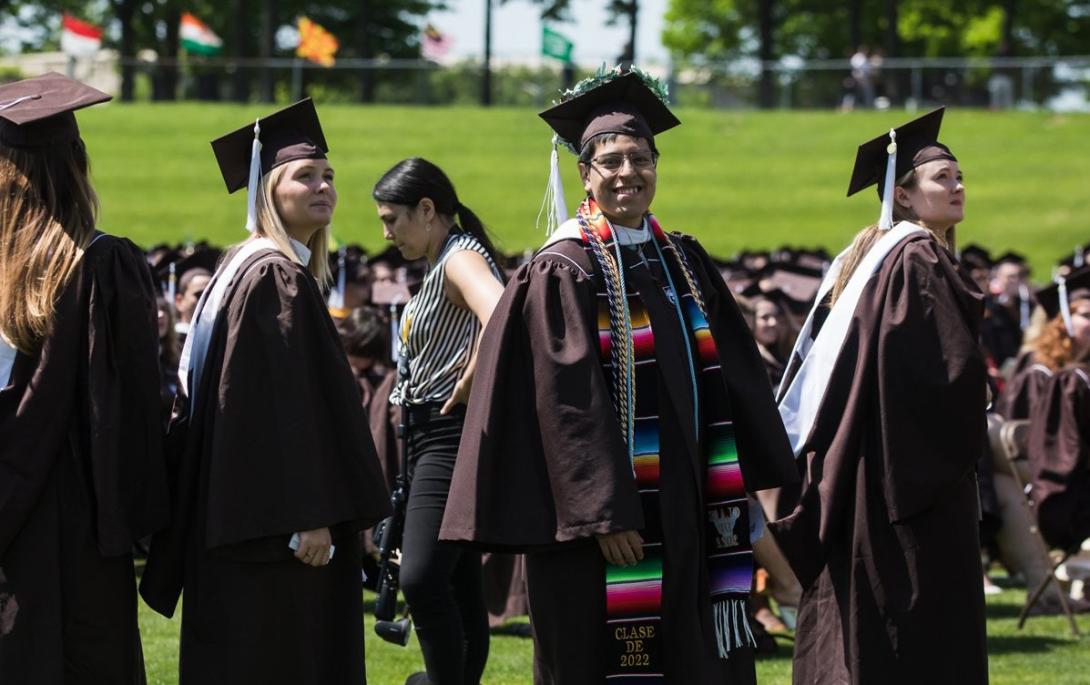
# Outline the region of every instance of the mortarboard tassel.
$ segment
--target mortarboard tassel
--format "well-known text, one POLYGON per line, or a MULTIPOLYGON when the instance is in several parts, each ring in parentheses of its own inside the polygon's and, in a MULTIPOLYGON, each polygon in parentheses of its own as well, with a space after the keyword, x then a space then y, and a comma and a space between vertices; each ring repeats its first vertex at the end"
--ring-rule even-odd
POLYGON ((551 235, 568 217, 567 209, 559 166, 559 158, 556 139, 554 135, 553 145, 550 158, 550 175, 545 195, 535 225, 539 227, 542 213, 546 213, 546 235, 551 235))
POLYGON ((32 99, 40 99, 42 95, 27 95, 25 96, 19 97, 7 102, 0 104, 0 112, 32 99))
POLYGON ((177 289, 176 264, 174 261, 169 264, 169 274, 167 282, 166 295, 167 305, 173 310, 175 310, 176 295, 177 289))
POLYGON ((1068 300, 1068 293, 1065 278, 1061 276, 1057 279, 1058 287, 1058 292, 1060 312, 1066 329, 1069 335, 1074 337, 1074 330, 1071 318, 1070 308, 1068 300))
POLYGON ((249 178, 247 189, 247 213, 246 230, 251 233, 257 231, 256 203, 261 177, 261 156, 262 144, 260 138, 260 118, 255 122, 254 137, 251 154, 249 178))
POLYGON ((891 141, 887 148, 888 158, 884 181, 881 210, 878 226, 880 230, 890 230, 893 226, 893 200, 897 158, 896 130, 891 128, 889 135, 891 141))
POLYGON ((1019 287, 1020 313, 1020 326, 1023 331, 1029 328, 1031 316, 1030 293, 1028 286, 1023 282, 1019 287))
POLYGON ((1085 256, 1083 250, 1081 246, 1076 246, 1074 253, 1073 262, 1073 267, 1077 269, 1082 268, 1085 264, 1085 256))
POLYGON ((327 307, 332 310, 343 310, 345 306, 346 282, 346 249, 343 245, 339 250, 338 263, 338 272, 336 284, 330 291, 327 301, 327 307))

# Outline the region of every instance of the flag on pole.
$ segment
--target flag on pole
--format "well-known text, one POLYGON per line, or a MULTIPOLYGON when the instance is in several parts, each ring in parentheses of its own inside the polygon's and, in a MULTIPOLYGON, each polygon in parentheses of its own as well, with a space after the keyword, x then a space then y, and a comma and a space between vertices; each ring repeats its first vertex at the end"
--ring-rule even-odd
POLYGON ((76 18, 64 12, 62 20, 61 47, 63 52, 72 57, 81 57, 94 56, 100 48, 103 30, 99 27, 76 18))
POLYGON ((335 62, 335 54, 339 47, 339 43, 335 36, 320 25, 305 17, 300 17, 298 21, 299 43, 296 49, 296 55, 301 58, 309 60, 326 67, 332 67, 335 62))
POLYGON ((223 49, 223 40, 204 23, 192 14, 188 12, 184 12, 181 17, 180 24, 180 37, 181 47, 191 54, 206 56, 217 56, 223 49))
POLYGON ((547 26, 543 25, 542 36, 542 55, 548 57, 554 58, 564 63, 570 63, 572 60, 572 55, 574 44, 569 38, 547 26))
POLYGON ((421 55, 424 59, 435 62, 441 62, 448 53, 454 41, 447 35, 442 33, 429 22, 423 30, 421 38, 421 55))

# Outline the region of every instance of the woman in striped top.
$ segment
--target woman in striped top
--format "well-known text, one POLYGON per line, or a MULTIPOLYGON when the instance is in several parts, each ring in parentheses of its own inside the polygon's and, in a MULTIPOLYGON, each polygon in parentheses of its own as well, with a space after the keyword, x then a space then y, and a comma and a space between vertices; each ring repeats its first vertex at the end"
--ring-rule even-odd
POLYGON ((419 292, 408 302, 402 320, 399 380, 390 401, 401 406, 408 437, 407 445, 411 485, 402 544, 401 586, 413 615, 427 671, 409 676, 408 685, 478 685, 488 654, 488 620, 483 598, 480 554, 437 541, 464 421, 464 406, 472 383, 480 334, 503 290, 495 252, 477 216, 459 201, 451 181, 437 166, 419 157, 400 161, 379 180, 372 192, 387 240, 393 241, 405 259, 426 258, 430 269, 419 292))

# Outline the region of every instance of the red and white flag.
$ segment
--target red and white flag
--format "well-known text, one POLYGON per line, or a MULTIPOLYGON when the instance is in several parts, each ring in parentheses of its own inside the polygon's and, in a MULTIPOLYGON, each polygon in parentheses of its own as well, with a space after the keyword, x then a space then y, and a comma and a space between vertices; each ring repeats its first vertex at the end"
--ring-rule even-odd
POLYGON ((61 48, 64 53, 74 57, 94 56, 100 48, 103 29, 65 13, 62 22, 61 48))
POLYGON ((443 61, 449 51, 453 41, 450 36, 442 33, 432 25, 428 24, 423 30, 421 38, 421 55, 424 59, 439 63, 443 61))

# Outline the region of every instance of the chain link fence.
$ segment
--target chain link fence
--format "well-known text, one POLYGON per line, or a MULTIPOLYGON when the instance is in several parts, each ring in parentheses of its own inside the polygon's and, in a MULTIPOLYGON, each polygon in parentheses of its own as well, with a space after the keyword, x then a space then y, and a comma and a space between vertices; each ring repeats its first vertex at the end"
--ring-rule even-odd
MULTIPOLYGON (((766 107, 792 109, 922 108, 935 103, 994 109, 1050 109, 1060 111, 1090 111, 1090 55, 1069 57, 884 59, 871 57, 863 70, 849 59, 808 61, 788 59, 765 63, 755 60, 650 66, 648 70, 669 82, 674 101, 683 106, 731 109, 766 107)), ((442 66, 426 60, 342 59, 330 68, 291 58, 255 59, 195 58, 168 61, 149 54, 125 61, 105 50, 94 60, 71 60, 58 53, 0 59, 0 78, 9 80, 50 70, 66 72, 113 93, 122 93, 127 79, 134 100, 268 101, 286 102, 307 94, 322 102, 355 102, 428 105, 475 104, 483 101, 487 75, 480 61, 469 60, 442 66)), ((495 60, 487 78, 492 105, 547 107, 560 89, 593 72, 598 65, 564 67, 548 62, 495 60)))

